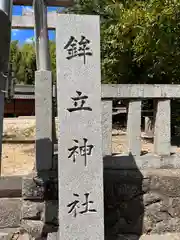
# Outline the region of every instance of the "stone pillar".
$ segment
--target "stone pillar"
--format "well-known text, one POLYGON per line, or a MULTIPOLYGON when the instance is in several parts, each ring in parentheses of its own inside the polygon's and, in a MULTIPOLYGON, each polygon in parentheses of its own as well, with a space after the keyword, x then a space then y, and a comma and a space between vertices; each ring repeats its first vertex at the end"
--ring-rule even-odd
POLYGON ((52 147, 52 88, 51 81, 52 77, 50 71, 46 71, 40 70, 42 71, 36 71, 35 76, 36 81, 35 82, 35 99, 36 99, 35 103, 36 125, 36 171, 50 170, 52 167, 53 145, 52 147))
POLYGON ((171 111, 170 100, 168 99, 158 99, 156 102, 156 108, 155 121, 154 140, 154 152, 159 155, 170 155, 171 141, 171 124, 170 126, 171 120, 171 111))
POLYGON ((47 169, 52 167, 53 163, 53 153, 54 145, 56 138, 55 121, 53 101, 52 94, 53 89, 51 69, 50 59, 49 44, 48 30, 47 23, 47 8, 45 0, 34 0, 33 2, 35 22, 35 29, 36 55, 37 69, 38 71, 35 76, 35 88, 36 96, 35 94, 36 116, 36 158, 36 162, 37 170, 47 169), (43 104, 47 103, 47 107, 43 104))
POLYGON ((128 111, 127 128, 127 134, 128 148, 128 152, 134 156, 140 156, 141 152, 141 100, 131 100, 129 103, 128 111))
POLYGON ((103 147, 102 153, 103 151, 103 156, 110 155, 112 154, 112 100, 103 100, 102 103, 102 149, 103 147))
POLYGON ((100 34, 99 17, 86 15, 61 14, 57 16, 56 40, 57 46, 57 93, 58 105, 59 135, 58 141, 59 203, 59 239, 64 240, 77 240, 93 239, 104 240, 104 211, 103 188, 103 170, 102 147, 101 117, 102 113, 101 96, 100 52, 100 34), (72 50, 74 45, 76 49, 72 50))
POLYGON ((154 126, 153 122, 154 124, 153 117, 150 117, 146 116, 145 119, 145 127, 144 134, 145 132, 145 137, 153 138, 154 134, 154 126))

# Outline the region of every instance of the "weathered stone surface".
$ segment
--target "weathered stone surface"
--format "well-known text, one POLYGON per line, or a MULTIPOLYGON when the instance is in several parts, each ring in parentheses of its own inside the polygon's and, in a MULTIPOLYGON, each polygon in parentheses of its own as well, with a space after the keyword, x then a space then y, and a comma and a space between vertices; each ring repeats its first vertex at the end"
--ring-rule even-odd
POLYGON ((76 240, 93 239, 104 240, 104 215, 103 182, 102 138, 101 127, 101 87, 100 64, 100 39, 99 16, 75 15, 60 14, 57 19, 56 39, 58 43, 57 54, 57 90, 58 110, 59 126, 58 153, 59 189, 60 200, 59 203, 59 222, 60 220, 59 232, 61 240, 76 240), (73 38, 74 35, 77 46, 80 53, 72 57, 69 51, 68 46, 71 42, 73 38), (87 55, 82 56, 81 47, 82 41, 87 43, 88 51, 87 55))
POLYGON ((36 123, 36 167, 37 171, 45 170, 49 170, 52 169, 52 161, 53 151, 52 134, 53 134, 52 123, 52 75, 51 71, 40 70, 35 72, 35 95, 36 101, 35 101, 36 123))
POLYGON ((42 220, 42 217, 45 206, 45 203, 43 202, 37 202, 27 201, 23 201, 22 210, 21 208, 22 215, 22 219, 37 220, 42 220))
POLYGON ((152 229, 151 233, 156 233, 160 234, 168 232, 180 232, 180 219, 178 218, 169 218, 171 219, 167 219, 163 221, 157 222, 155 227, 152 229))
POLYGON ((25 230, 32 238, 39 239, 46 239, 48 233, 57 232, 58 228, 58 227, 51 224, 45 224, 45 223, 41 221, 27 220, 23 220, 21 224, 21 228, 25 230))
POLYGON ((140 156, 141 152, 141 100, 137 99, 139 100, 130 100, 129 103, 128 111, 127 124, 127 139, 128 153, 134 156, 140 156))
MULTIPOLYGON (((143 201, 143 193, 145 193, 148 187, 143 186, 143 178, 142 173, 137 170, 135 171, 114 171, 114 177, 113 175, 113 171, 104 171, 104 179, 105 213, 105 227, 106 235, 113 234, 128 233, 141 234, 143 225, 144 206, 143 201)), ((144 185, 146 185, 150 182, 147 180, 144 185)))
POLYGON ((0 240, 8 240, 8 239, 7 236, 8 238, 8 233, 2 233, 4 232, 0 233, 0 240))
POLYGON ((7 176, 9 177, 0 177, 0 195, 1 199, 3 196, 4 198, 11 197, 21 197, 22 191, 21 192, 22 184, 22 177, 20 176, 11 176, 13 177, 7 176))
POLYGON ((22 195, 23 199, 30 200, 57 200, 58 198, 58 181, 56 177, 56 176, 51 175, 46 172, 44 172, 46 173, 39 176, 41 177, 37 176, 26 178, 24 178, 22 182, 22 195))
POLYGON ((145 193, 143 196, 143 202, 144 206, 147 206, 151 204, 160 202, 162 199, 162 195, 161 197, 158 193, 154 193, 150 192, 149 193, 145 193))
POLYGON ((176 217, 180 218, 180 198, 170 198, 168 204, 168 212, 172 217, 176 218, 176 217))
POLYGON ((171 111, 170 100, 168 99, 158 99, 156 102, 157 106, 156 107, 155 124, 154 131, 154 152, 159 155, 170 155, 171 137, 171 111))
POLYGON ((102 150, 103 156, 110 155, 112 154, 112 101, 102 101, 102 142, 102 150))
POLYGON ((145 211, 144 215, 145 219, 149 219, 147 220, 151 222, 152 227, 151 229, 149 228, 147 232, 146 227, 146 223, 144 220, 143 222, 145 226, 144 228, 144 232, 146 233, 151 232, 151 231, 156 225, 156 224, 165 220, 169 219, 170 216, 169 215, 165 208, 163 208, 163 204, 159 202, 156 203, 153 203, 146 208, 145 207, 145 211))
POLYGON ((25 220, 23 222, 22 220, 21 228, 25 229, 31 237, 38 238, 42 236, 43 231, 44 227, 44 223, 41 221, 25 220))
POLYGON ((150 190, 153 191, 157 191, 161 194, 166 195, 170 197, 180 197, 180 186, 179 182, 180 180, 179 176, 151 176, 150 190))
POLYGON ((59 213, 58 208, 59 210, 58 205, 58 201, 54 200, 55 201, 46 201, 45 205, 44 214, 45 212, 44 217, 44 222, 46 222, 48 224, 52 224, 58 226, 59 213))
POLYGON ((20 225, 21 206, 21 199, 16 198, 12 199, 5 198, 1 198, 0 201, 0 228, 6 228, 10 227, 12 228, 19 227, 20 225))
POLYGON ((112 236, 116 236, 114 239, 120 234, 129 234, 140 235, 144 233, 152 235, 150 234, 159 233, 157 234, 172 232, 180 232, 180 193, 179 188, 180 176, 178 171, 167 171, 163 170, 155 171, 144 171, 144 172, 128 170, 110 171, 105 170, 104 174, 105 188, 105 228, 107 237, 112 236))
POLYGON ((32 199, 37 199, 41 200, 44 199, 44 195, 45 191, 44 183, 40 184, 32 178, 24 178, 22 182, 22 195, 23 199, 31 200, 32 199))
POLYGON ((59 235, 58 234, 60 233, 56 232, 54 233, 49 233, 47 239, 48 240, 58 240, 59 238, 58 239, 59 235))

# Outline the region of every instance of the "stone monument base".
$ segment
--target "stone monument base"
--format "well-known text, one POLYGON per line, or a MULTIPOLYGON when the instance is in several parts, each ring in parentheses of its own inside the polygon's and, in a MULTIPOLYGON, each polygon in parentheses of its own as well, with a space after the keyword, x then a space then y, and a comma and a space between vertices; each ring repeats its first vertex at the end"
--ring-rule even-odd
MULTIPOLYGON (((105 240, 161 240, 175 240, 180 239, 180 170, 163 169, 157 170, 116 170, 104 169, 104 176, 105 218, 105 231, 106 235, 105 240)), ((50 233, 48 239, 56 239, 56 233, 58 230, 58 208, 57 173, 52 171, 50 172, 43 172, 38 175, 34 173, 30 175, 22 177, 1 177, 0 182, 0 240, 3 239, 47 239, 48 233, 50 233), (20 236, 24 238, 16 238, 20 236)))

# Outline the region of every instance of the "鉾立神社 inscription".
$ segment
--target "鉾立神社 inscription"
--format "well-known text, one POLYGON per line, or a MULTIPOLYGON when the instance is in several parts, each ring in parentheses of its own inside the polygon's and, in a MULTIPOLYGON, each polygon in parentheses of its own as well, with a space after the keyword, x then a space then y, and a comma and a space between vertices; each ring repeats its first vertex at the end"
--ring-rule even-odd
POLYGON ((66 109, 70 112, 79 111, 81 110, 92 111, 92 108, 88 106, 84 105, 86 104, 86 100, 88 99, 88 96, 82 94, 82 92, 78 91, 76 91, 77 95, 76 97, 71 97, 72 101, 73 99, 73 104, 74 106, 70 108, 66 109))
POLYGON ((89 213, 93 213, 97 212, 96 209, 90 207, 90 205, 94 203, 94 201, 90 200, 89 201, 89 197, 90 193, 86 193, 84 194, 85 198, 85 202, 84 203, 80 203, 79 199, 78 201, 79 195, 80 194, 75 194, 74 192, 73 196, 75 197, 75 200, 67 205, 68 209, 69 207, 70 209, 68 212, 68 214, 71 214, 72 213, 75 218, 78 214, 84 215, 82 214, 89 213), (79 207, 80 209, 78 212, 79 207))
POLYGON ((76 155, 79 155, 84 157, 84 166, 87 166, 87 156, 92 154, 92 150, 94 146, 91 144, 88 145, 87 142, 88 144, 88 139, 84 138, 83 137, 84 144, 80 146, 78 146, 79 142, 78 140, 74 140, 75 144, 74 146, 68 149, 68 150, 70 153, 68 157, 68 158, 72 158, 74 163, 76 162, 76 155))
POLYGON ((100 40, 99 17, 95 16, 67 15, 57 15, 56 43, 58 43, 57 48, 57 88, 58 110, 59 126, 58 147, 59 197, 59 239, 64 240, 86 240, 84 239, 92 240, 96 239, 100 240, 104 240, 104 227, 103 174, 102 146, 101 123, 101 85, 100 62, 100 40))
POLYGON ((91 41, 88 39, 83 35, 81 35, 81 39, 78 41, 74 36, 70 36, 70 37, 67 43, 64 48, 65 49, 67 50, 68 54, 67 59, 70 60, 73 58, 78 57, 82 57, 84 62, 84 64, 86 64, 86 60, 87 56, 92 56, 93 54, 91 49, 90 46, 91 41))

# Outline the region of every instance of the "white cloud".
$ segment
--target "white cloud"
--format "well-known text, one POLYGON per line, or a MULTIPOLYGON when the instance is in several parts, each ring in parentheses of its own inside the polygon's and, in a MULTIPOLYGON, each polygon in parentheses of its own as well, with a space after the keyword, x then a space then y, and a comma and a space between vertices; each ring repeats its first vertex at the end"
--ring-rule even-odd
POLYGON ((31 38, 27 38, 25 41, 25 43, 31 44, 34 43, 34 37, 29 37, 31 38))
POLYGON ((19 31, 19 29, 12 29, 12 36, 16 36, 19 31))
POLYGON ((32 15, 33 13, 34 12, 32 7, 23 7, 22 10, 22 15, 32 15))

